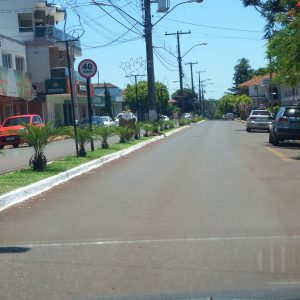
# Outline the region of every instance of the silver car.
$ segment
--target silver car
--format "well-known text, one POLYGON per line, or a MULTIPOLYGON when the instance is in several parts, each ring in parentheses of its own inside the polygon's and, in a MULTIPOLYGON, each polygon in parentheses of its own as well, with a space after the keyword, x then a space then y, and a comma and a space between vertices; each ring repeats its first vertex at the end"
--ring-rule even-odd
POLYGON ((270 131, 270 125, 272 122, 274 118, 272 113, 267 110, 252 110, 247 120, 246 125, 246 130, 247 132, 251 132, 254 129, 258 129, 270 131))

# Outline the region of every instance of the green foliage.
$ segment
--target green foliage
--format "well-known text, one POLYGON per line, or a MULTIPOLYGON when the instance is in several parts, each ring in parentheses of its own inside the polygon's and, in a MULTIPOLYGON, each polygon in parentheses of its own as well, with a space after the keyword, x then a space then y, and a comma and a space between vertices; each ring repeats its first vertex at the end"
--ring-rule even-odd
POLYGON ((149 136, 149 132, 151 132, 153 128, 153 126, 149 123, 141 123, 141 127, 144 131, 144 137, 148 137, 149 136))
POLYGON ((120 143, 124 143, 128 142, 131 138, 131 136, 134 132, 134 129, 131 128, 127 126, 124 127, 120 126, 118 127, 116 127, 116 131, 120 138, 120 143))
POLYGON ((116 127, 97 126, 95 126, 93 130, 93 136, 96 140, 100 140, 101 142, 101 146, 103 149, 107 149, 109 148, 108 139, 113 136, 117 134, 117 130, 116 127))
POLYGON ((238 86, 240 84, 247 81, 252 78, 253 70, 250 65, 249 60, 245 58, 242 58, 238 60, 238 64, 234 66, 234 74, 233 78, 234 84, 233 88, 229 89, 235 94, 239 94, 241 92, 238 86))
POLYGON ((141 131, 142 127, 141 129, 142 123, 140 122, 136 122, 135 125, 135 133, 134 137, 136 140, 140 139, 141 135, 141 131))
MULTIPOLYGON (((92 139, 92 135, 93 129, 92 129, 89 127, 77 127, 77 135, 79 150, 79 155, 80 157, 84 157, 86 156, 86 152, 85 147, 90 141, 92 139)), ((67 134, 75 140, 75 136, 73 128, 69 128, 67 134)))
POLYGON ((46 158, 44 154, 45 147, 50 143, 62 133, 62 129, 53 128, 51 123, 46 123, 45 126, 38 126, 30 124, 24 124, 24 129, 19 131, 18 134, 30 145, 34 148, 34 153, 30 160, 29 164, 34 171, 42 171, 45 169, 47 162, 46 158))
POLYGON ((172 99, 174 99, 177 101, 177 105, 182 113, 187 112, 193 111, 194 107, 194 99, 198 98, 198 94, 194 92, 190 89, 186 88, 184 88, 181 93, 181 90, 176 90, 172 95, 172 99))
MULTIPOLYGON (((139 112, 139 119, 141 119, 142 113, 148 111, 148 86, 147 81, 141 81, 136 85, 127 85, 125 92, 125 98, 124 105, 134 112, 139 112)), ((162 83, 156 81, 157 99, 157 108, 160 113, 166 114, 168 106, 169 95, 167 87, 162 83)))
POLYGON ((268 110, 275 115, 276 115, 280 108, 280 106, 279 105, 276 105, 269 107, 268 110))
POLYGON ((112 118, 113 118, 112 107, 112 102, 110 93, 106 86, 106 84, 104 84, 104 90, 105 104, 105 108, 107 115, 111 117, 112 118))
POLYGON ((184 126, 189 125, 190 122, 186 119, 181 119, 183 118, 179 119, 179 124, 180 126, 184 126))
POLYGON ((217 105, 217 109, 215 115, 216 118, 220 118, 223 114, 230 113, 235 113, 239 115, 242 119, 245 119, 248 111, 250 108, 252 104, 252 102, 251 98, 246 95, 233 95, 229 94, 222 97, 219 101, 217 105))

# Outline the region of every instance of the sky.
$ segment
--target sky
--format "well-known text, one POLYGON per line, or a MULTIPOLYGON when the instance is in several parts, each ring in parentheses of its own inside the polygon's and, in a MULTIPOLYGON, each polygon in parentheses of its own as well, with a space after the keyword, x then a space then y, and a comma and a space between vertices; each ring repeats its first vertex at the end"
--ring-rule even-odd
MULTIPOLYGON (((248 58, 253 69, 265 66, 267 62, 265 58, 266 42, 263 38, 265 21, 254 8, 244 8, 241 0, 205 0, 201 3, 186 3, 178 6, 154 26, 153 33, 155 80, 164 83, 168 88, 171 95, 179 86, 179 75, 176 49, 177 45, 176 35, 165 35, 165 33, 173 33, 177 31, 192 32, 180 36, 181 55, 188 53, 183 57, 184 87, 191 88, 191 79, 189 62, 198 62, 193 65, 194 82, 195 90, 198 91, 198 71, 201 71, 201 80, 206 80, 206 98, 220 99, 232 85, 234 68, 240 58, 248 58), (207 45, 197 46, 190 50, 193 46, 201 43, 207 43, 207 45)), ((93 59, 98 65, 100 83, 105 82, 113 83, 123 89, 129 83, 134 83, 134 78, 127 76, 133 74, 146 74, 145 66, 146 48, 142 33, 144 28, 135 21, 143 23, 141 5, 143 1, 139 0, 104 0, 100 3, 110 3, 122 9, 126 14, 120 13, 113 7, 101 6, 105 11, 97 6, 91 4, 91 0, 59 0, 54 2, 61 4, 67 11, 66 32, 74 34, 83 33, 81 38, 82 50, 82 57, 77 57, 75 66, 83 59, 93 59)), ((156 23, 164 14, 156 12, 158 4, 152 3, 152 24, 156 23)), ((183 1, 170 0, 170 8, 183 1)), ((96 84, 99 77, 95 76, 92 80, 96 84)), ((146 80, 146 77, 139 77, 138 80, 146 80)))

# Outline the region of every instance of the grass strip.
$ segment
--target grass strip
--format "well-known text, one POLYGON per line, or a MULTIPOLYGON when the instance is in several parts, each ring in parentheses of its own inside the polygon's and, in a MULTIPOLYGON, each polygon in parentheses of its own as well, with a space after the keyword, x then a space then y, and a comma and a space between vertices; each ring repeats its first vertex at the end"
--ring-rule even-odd
POLYGON ((77 157, 74 155, 68 155, 63 158, 54 161, 50 164, 48 164, 45 170, 41 172, 34 171, 30 168, 23 169, 4 174, 0 176, 0 195, 28 185, 71 169, 82 164, 128 148, 134 145, 138 144, 152 138, 150 137, 142 137, 138 140, 136 140, 126 143, 119 143, 110 145, 110 149, 105 149, 97 148, 94 152, 88 151, 86 157, 77 157))
MULTIPOLYGON (((119 151, 123 150, 152 138, 153 136, 147 137, 142 137, 138 140, 134 140, 127 143, 119 143, 111 144, 109 149, 105 149, 97 148, 94 152, 88 151, 86 157, 77 157, 74 155, 67 155, 63 158, 54 161, 50 164, 48 164, 45 170, 41 172, 37 172, 28 167, 28 168, 23 169, 4 174, 0 176, 0 195, 7 193, 14 190, 31 184, 66 171, 85 163, 119 151)), ((178 128, 171 128, 160 132, 163 133, 169 132, 174 130, 178 128)))

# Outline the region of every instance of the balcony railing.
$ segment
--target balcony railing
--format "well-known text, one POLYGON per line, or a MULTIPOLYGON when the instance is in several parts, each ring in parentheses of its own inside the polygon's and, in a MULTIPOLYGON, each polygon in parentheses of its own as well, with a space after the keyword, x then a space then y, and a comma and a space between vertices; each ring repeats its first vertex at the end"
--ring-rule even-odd
MULTIPOLYGON (((74 40, 74 37, 68 34, 66 34, 61 30, 55 27, 56 26, 52 26, 48 25, 50 26, 36 26, 35 29, 35 36, 38 38, 44 38, 52 40, 62 41, 67 40, 74 40)), ((81 44, 79 40, 77 41, 72 42, 76 48, 81 49, 81 44)))

